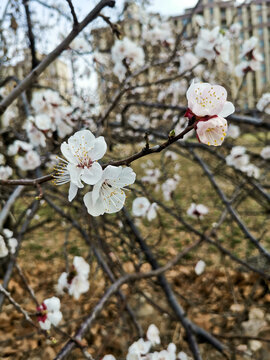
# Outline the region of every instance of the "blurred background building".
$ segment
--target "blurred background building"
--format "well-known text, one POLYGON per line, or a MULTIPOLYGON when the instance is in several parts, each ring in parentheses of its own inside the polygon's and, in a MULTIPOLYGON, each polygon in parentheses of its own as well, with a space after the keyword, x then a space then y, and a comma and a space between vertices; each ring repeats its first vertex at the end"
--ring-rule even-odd
MULTIPOLYGON (((198 34, 199 30, 196 19, 197 15, 201 15, 204 20, 204 24, 212 26, 218 25, 224 29, 228 29, 232 23, 238 23, 242 26, 240 34, 241 39, 245 40, 253 36, 257 37, 259 41, 259 50, 263 57, 263 61, 260 70, 252 73, 248 73, 241 87, 240 97, 242 105, 247 108, 254 108, 258 100, 264 92, 269 91, 270 77, 270 0, 258 0, 248 1, 236 6, 236 1, 206 0, 202 0, 200 5, 193 12, 193 9, 187 9, 183 15, 169 17, 175 31, 179 33, 186 24, 186 30, 183 35, 186 39, 198 34)), ((141 37, 140 8, 133 2, 127 2, 123 15, 123 19, 120 25, 123 35, 128 36, 131 40, 138 41, 141 37)), ((110 28, 106 27, 93 30, 94 48, 103 55, 103 60, 107 57, 109 62, 109 54, 114 42, 114 38, 110 28)), ((102 65, 97 62, 99 73, 99 90, 103 97, 106 92, 106 77, 102 77, 102 65)), ((232 48, 230 57, 234 65, 237 65, 240 61, 239 57, 240 47, 237 41, 232 48)), ((242 82, 242 78, 233 80, 230 77, 229 82, 231 85, 231 94, 235 95, 242 82)), ((226 82, 229 76, 222 64, 218 64, 219 75, 226 82)), ((151 16, 159 17, 158 13, 151 16)))
MULTIPOLYGON (((260 69, 254 73, 248 73, 241 92, 245 105, 252 109, 255 105, 257 100, 264 91, 269 91, 270 77, 270 0, 258 0, 246 1, 236 7, 236 1, 203 0, 193 14, 193 9, 187 9, 184 15, 173 17, 175 26, 182 26, 187 23, 187 28, 185 36, 190 37, 196 27, 196 15, 200 15, 204 18, 205 24, 209 24, 218 25, 222 28, 229 28, 231 24, 237 22, 242 26, 240 36, 244 41, 252 36, 259 38, 259 50, 264 59, 260 69)), ((235 44, 231 55, 235 64, 239 63, 239 44, 235 44)), ((238 85, 242 81, 240 79, 238 85)))
MULTIPOLYGON (((39 86, 47 87, 60 92, 64 96, 69 93, 72 87, 72 80, 70 68, 67 64, 58 58, 52 63, 51 63, 39 77, 37 82, 39 86)), ((13 65, 4 65, 0 66, 0 80, 5 78, 9 76, 13 76, 20 80, 25 78, 31 71, 31 57, 29 49, 24 50, 24 59, 20 61, 13 65)), ((44 55, 37 54, 38 59, 41 60, 46 56, 44 55)))

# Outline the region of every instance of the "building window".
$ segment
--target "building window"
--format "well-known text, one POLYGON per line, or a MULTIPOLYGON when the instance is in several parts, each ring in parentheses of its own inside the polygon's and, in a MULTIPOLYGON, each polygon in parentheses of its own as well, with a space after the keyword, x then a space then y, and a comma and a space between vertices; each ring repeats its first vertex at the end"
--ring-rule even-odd
POLYGON ((258 16, 258 23, 262 23, 263 21, 262 15, 258 16))
POLYGON ((266 70, 266 65, 265 64, 261 64, 261 68, 264 73, 266 70))
POLYGON ((264 48, 264 40, 260 40, 260 47, 264 48))
POLYGON ((263 34, 263 28, 259 28, 258 31, 259 35, 262 36, 263 34))
POLYGON ((213 8, 210 8, 210 14, 213 15, 213 8))

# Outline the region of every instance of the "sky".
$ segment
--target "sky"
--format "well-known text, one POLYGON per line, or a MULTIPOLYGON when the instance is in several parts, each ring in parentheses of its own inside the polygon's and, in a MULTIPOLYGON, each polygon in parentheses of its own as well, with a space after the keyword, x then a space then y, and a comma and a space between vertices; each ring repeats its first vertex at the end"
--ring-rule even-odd
MULTIPOLYGON (((154 12, 158 12, 164 15, 177 15, 183 13, 185 8, 192 7, 196 4, 197 0, 151 0, 152 5, 150 6, 150 10, 154 12)), ((89 12, 89 4, 95 4, 99 1, 95 0, 96 1, 83 0, 73 0, 73 3, 76 8, 81 8, 82 13, 89 12)), ((1 16, 4 8, 8 0, 0 0, 0 16, 1 16)), ((124 4, 124 0, 116 0, 116 4, 120 7, 124 4)), ((61 0, 63 2, 64 4, 67 0, 61 0)), ((54 2, 48 1, 49 4, 54 2)))
MULTIPOLYGON (((183 13, 185 8, 192 7, 197 3, 197 0, 151 0, 151 4, 152 4, 149 8, 151 11, 160 13, 164 15, 176 15, 181 14, 183 13)), ((73 0, 73 2, 74 6, 88 11, 89 7, 89 0, 73 0)), ((124 0, 116 0, 116 5, 120 7, 122 7, 123 6, 124 0)), ((96 0, 95 3, 97 2, 96 0)))

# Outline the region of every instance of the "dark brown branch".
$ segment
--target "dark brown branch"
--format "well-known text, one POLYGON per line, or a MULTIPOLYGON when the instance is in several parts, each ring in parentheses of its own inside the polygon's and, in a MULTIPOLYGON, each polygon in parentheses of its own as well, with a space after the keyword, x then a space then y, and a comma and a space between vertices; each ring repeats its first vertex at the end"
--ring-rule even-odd
POLYGON ((36 52, 35 39, 33 32, 33 27, 31 19, 31 15, 29 7, 29 1, 27 0, 23 0, 23 3, 26 15, 27 24, 28 30, 29 46, 31 51, 32 63, 32 71, 39 63, 39 62, 36 56, 36 52))
POLYGON ((73 4, 71 0, 66 0, 68 4, 69 5, 73 20, 74 27, 77 27, 78 25, 78 21, 77 17, 73 4))

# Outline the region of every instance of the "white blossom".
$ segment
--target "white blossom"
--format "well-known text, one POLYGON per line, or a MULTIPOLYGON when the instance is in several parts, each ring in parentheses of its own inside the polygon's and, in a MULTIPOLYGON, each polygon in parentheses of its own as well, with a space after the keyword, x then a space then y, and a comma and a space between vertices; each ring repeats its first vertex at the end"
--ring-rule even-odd
POLYGON ((9 156, 13 156, 18 154, 20 150, 27 152, 33 149, 33 145, 23 141, 19 140, 16 140, 12 143, 14 144, 9 145, 8 150, 7 152, 9 156))
POLYGON ((34 118, 35 125, 36 125, 38 129, 46 131, 52 128, 52 123, 51 119, 47 114, 43 113, 40 114, 37 114, 34 118))
POLYGON ((250 177, 255 177, 253 178, 258 179, 260 176, 260 169, 256 166, 255 165, 250 163, 251 164, 249 164, 242 166, 240 170, 245 173, 250 177))
MULTIPOLYGON (((126 37, 121 40, 116 40, 113 46, 111 51, 112 57, 114 64, 123 64, 123 60, 125 60, 130 69, 133 70, 143 65, 145 56, 143 49, 135 43, 126 37)), ((121 76, 120 80, 122 80, 123 72, 123 68, 119 67, 113 69, 116 71, 115 75, 120 75, 121 76)))
POLYGON ((160 344, 159 329, 153 324, 151 324, 148 328, 146 335, 148 340, 150 341, 153 346, 156 345, 160 344))
POLYGON ((17 239, 12 237, 13 238, 9 238, 8 241, 8 245, 10 249, 11 254, 15 254, 18 244, 18 243, 17 239))
POLYGON ((246 148, 242 146, 236 146, 232 148, 230 154, 226 157, 226 161, 227 165, 235 167, 235 168, 240 170, 243 167, 249 164, 249 157, 246 153, 246 148))
POLYGON ((120 211, 124 205, 126 197, 125 191, 125 187, 134 183, 136 176, 133 170, 129 167, 124 168, 120 166, 121 167, 110 166, 110 165, 105 168, 102 174, 100 181, 95 184, 92 192, 88 192, 84 197, 84 203, 87 208, 88 212, 93 216, 97 216, 102 215, 105 213, 114 213, 120 211))
POLYGON ((55 181, 57 185, 64 184, 70 182, 69 195, 69 201, 72 201, 76 195, 79 188, 84 188, 83 181, 87 184, 92 185, 96 184, 102 178, 102 166, 96 161, 103 157, 107 149, 107 146, 103 136, 97 138, 88 130, 80 130, 68 139, 68 143, 62 143, 61 148, 62 153, 67 160, 63 159, 60 159, 60 164, 57 169, 57 172, 55 176, 55 181))
POLYGON ((90 267, 88 263, 81 257, 75 256, 73 260, 73 265, 71 270, 69 273, 63 272, 58 279, 58 283, 56 287, 58 293, 62 295, 65 289, 68 291, 69 295, 74 297, 74 299, 78 300, 81 294, 86 293, 90 288, 88 277, 89 277, 90 267))
POLYGON ((270 93, 264 93, 260 99, 259 100, 257 104, 257 109, 262 112, 264 112, 268 114, 270 114, 270 93))
POLYGON ((171 200, 171 196, 173 192, 174 192, 177 187, 178 183, 179 182, 181 178, 176 179, 174 178, 169 178, 161 185, 162 193, 163 191, 163 196, 165 201, 169 201, 171 200))
POLYGON ((20 156, 16 158, 16 165, 22 170, 33 170, 37 168, 37 167, 41 165, 41 162, 39 154, 35 151, 34 150, 30 150, 29 152, 28 150, 24 156, 20 156))
POLYGON ((201 219, 206 215, 208 214, 209 210, 206 206, 202 204, 198 204, 196 205, 195 203, 191 203, 191 204, 188 210, 187 209, 187 214, 192 217, 201 219))
POLYGON ((204 272, 206 265, 204 261, 203 260, 199 260, 196 265, 194 270, 196 274, 197 275, 199 276, 200 275, 204 272))
POLYGON ((32 117, 28 117, 24 126, 25 131, 26 129, 27 136, 32 146, 38 147, 36 146, 46 147, 46 138, 43 132, 37 129, 37 128, 34 123, 34 118, 32 117))
POLYGON ((8 249, 4 240, 3 236, 1 234, 0 236, 0 258, 6 257, 8 254, 8 249))
POLYGON ((152 205, 146 197, 137 197, 133 202, 132 207, 132 211, 134 216, 143 217, 148 217, 146 218, 150 221, 153 220, 156 216, 157 215, 156 211, 158 207, 156 203, 152 203, 152 205))
POLYGON ((101 359, 104 360, 116 360, 116 359, 113 355, 109 354, 107 355, 106 355, 101 359))
POLYGON ((222 86, 216 85, 212 85, 208 83, 195 83, 193 82, 187 91, 188 109, 185 115, 186 117, 191 118, 195 115, 198 119, 195 127, 198 139, 201 142, 208 145, 219 146, 223 142, 227 132, 227 122, 224 118, 233 113, 235 109, 233 104, 227 101, 227 91, 222 86))
POLYGON ((188 357, 186 353, 182 351, 180 351, 177 356, 178 359, 181 360, 188 360, 188 357))
POLYGON ((146 169, 145 172, 146 175, 141 178, 142 181, 151 184, 156 184, 158 182, 159 178, 161 175, 160 170, 157 168, 153 169, 146 169))
POLYGON ((62 313, 60 310, 61 304, 59 298, 55 297, 50 297, 52 298, 45 299, 41 305, 37 307, 38 315, 38 319, 40 327, 44 330, 50 330, 51 326, 52 325, 57 326, 60 322, 62 319, 62 313))
POLYGON ((239 56, 240 58, 245 56, 254 50, 257 45, 259 39, 253 36, 252 37, 244 41, 241 52, 239 56))
POLYGON ((0 180, 6 180, 11 176, 12 176, 13 171, 11 167, 7 166, 0 166, 0 180))
MULTIPOLYGON (((180 65, 179 72, 182 73, 192 68, 197 64, 199 63, 199 60, 197 56, 192 52, 185 52, 180 58, 180 65)), ((201 67, 200 67, 198 72, 197 66, 194 70, 194 73, 197 74, 201 72, 201 67)))
POLYGON ((270 159, 270 146, 267 146, 265 147, 261 150, 260 155, 263 159, 267 160, 270 159))
POLYGON ((240 135, 240 130, 239 126, 231 124, 230 124, 228 128, 227 136, 232 138, 235 139, 239 137, 240 135))
POLYGON ((241 24, 239 23, 234 23, 230 26, 229 31, 229 32, 232 38, 234 39, 238 39, 240 34, 241 28, 241 24))
POLYGON ((145 341, 144 339, 140 338, 139 340, 135 342, 129 347, 128 352, 130 354, 144 355, 148 353, 151 347, 151 342, 149 341, 145 341))

